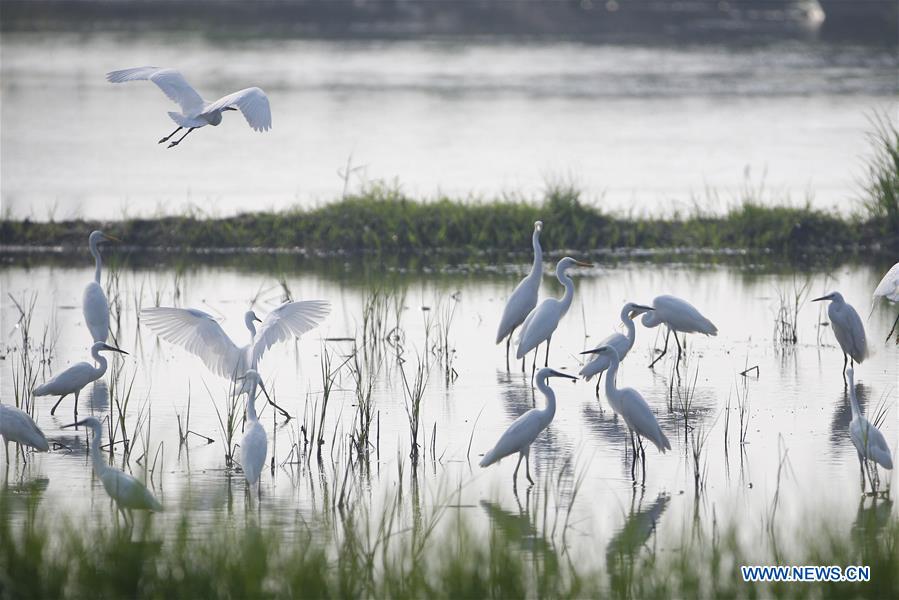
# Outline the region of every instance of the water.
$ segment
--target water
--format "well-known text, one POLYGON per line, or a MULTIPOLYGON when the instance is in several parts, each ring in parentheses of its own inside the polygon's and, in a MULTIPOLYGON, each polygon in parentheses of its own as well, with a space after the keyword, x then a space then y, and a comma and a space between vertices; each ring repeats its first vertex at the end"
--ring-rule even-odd
POLYGON ((211 215, 319 204, 339 198, 345 188, 341 173, 350 159, 349 190, 374 180, 397 181, 414 196, 494 197, 503 193, 536 198, 549 181, 572 180, 593 200, 608 209, 656 214, 699 204, 719 211, 743 196, 746 188, 761 189, 764 201, 804 201, 848 211, 858 194, 869 116, 875 110, 896 111, 898 61, 892 48, 784 41, 755 45, 626 45, 565 42, 395 41, 311 41, 256 38, 233 40, 154 34, 4 34, 2 42, 2 206, 6 215, 39 219, 81 217, 104 219, 195 211, 211 215), (155 142, 175 128, 165 113, 175 107, 149 82, 112 86, 102 79, 106 71, 144 64, 178 67, 209 100, 252 84, 265 88, 272 100, 274 129, 266 134, 251 133, 239 115, 228 115, 223 126, 194 132, 183 145, 169 151, 155 142))
MULTIPOLYGON (((673 446, 665 456, 648 446, 645 485, 633 483, 623 424, 612 416, 603 394, 595 398, 592 383, 552 380, 558 399, 556 418, 531 449, 531 470, 538 485, 528 488, 522 467, 517 493, 512 487, 513 456, 483 471, 476 463, 517 416, 543 401, 517 366, 506 372, 502 346, 492 344, 503 301, 525 266, 510 265, 497 270, 456 269, 428 274, 387 273, 368 280, 350 267, 328 271, 286 270, 283 281, 297 299, 330 299, 333 311, 325 324, 296 343, 282 343, 266 353, 260 369, 277 401, 298 418, 275 425, 270 407, 261 413, 276 466, 262 475, 262 504, 268 518, 290 525, 321 510, 340 490, 356 410, 352 379, 345 367, 336 382, 324 427, 323 460, 291 464, 291 451, 304 421, 309 426, 322 391, 321 352, 331 352, 336 367, 352 349, 352 342, 327 340, 358 336, 365 298, 375 284, 390 280, 402 299, 400 322, 408 375, 422 353, 434 363, 422 406, 422 456, 416 478, 427 506, 449 502, 474 519, 524 528, 544 503, 573 511, 566 543, 581 553, 616 545, 629 516, 658 525, 660 547, 677 547, 685 526, 696 518, 706 525, 738 515, 739 535, 755 540, 779 487, 778 526, 784 538, 806 526, 799 511, 820 511, 838 529, 849 528, 859 509, 859 471, 855 452, 848 437, 849 407, 840 372, 843 359, 816 303, 803 306, 799 319, 799 345, 784 349, 772 341, 778 290, 789 291, 806 276, 785 269, 626 262, 577 271, 575 302, 553 339, 550 364, 575 373, 581 352, 615 329, 620 307, 628 300, 647 302, 661 291, 688 298, 720 327, 718 337, 690 336, 678 383, 672 352, 652 372, 646 368, 659 334, 638 326, 636 344, 622 367, 618 382, 642 391, 673 446), (448 384, 433 353, 434 331, 425 345, 425 320, 455 306, 449 337, 458 378, 448 384), (688 417, 695 433, 708 436, 703 455, 705 486, 700 499, 694 500, 693 464, 678 395, 696 382, 688 417), (739 445, 738 394, 745 382, 748 399, 746 444, 739 445), (738 373, 757 364, 759 373, 744 380, 738 373), (724 454, 725 426, 731 443, 724 454)), ((196 266, 120 269, 118 287, 123 308, 118 343, 131 354, 122 361, 118 385, 134 384, 126 419, 130 431, 142 417, 150 421, 135 438, 130 468, 145 478, 145 465, 155 463, 151 486, 169 510, 156 518, 176 520, 179 506, 189 507, 198 523, 242 512, 245 485, 240 472, 226 468, 218 411, 223 411, 228 385, 205 370, 200 360, 136 327, 135 306, 178 303, 226 317, 222 327, 241 344, 247 336, 240 318, 255 297, 254 310, 264 315, 282 300, 275 273, 232 266, 196 266), (177 419, 186 417, 190 397, 190 429, 216 439, 211 445, 195 436, 179 448, 177 419), (136 463, 147 448, 151 457, 136 463)), ((61 429, 73 419, 71 397, 50 417, 51 398, 37 399, 37 421, 52 442, 65 445, 6 471, 8 485, 47 479, 42 503, 68 516, 109 514, 110 504, 98 480, 91 477, 83 430, 61 429)), ((869 294, 888 265, 854 266, 808 274, 812 297, 837 288, 863 314, 873 355, 856 369, 861 406, 869 414, 884 401, 890 409, 881 429, 897 457, 898 346, 882 343, 895 315, 895 307, 870 307, 869 294)), ((47 327, 57 349, 46 376, 88 356, 88 335, 80 311, 81 291, 93 270, 13 261, 0 271, 1 287, 18 300, 37 292, 31 331, 40 338, 47 327)), ((352 506, 378 509, 389 495, 412 482, 407 416, 399 371, 388 354, 374 389, 378 447, 368 477, 354 470, 352 506)), ((0 361, 2 402, 12 402, 18 335, 12 298, 4 294, 2 305, 5 360, 0 361)), ((112 377, 108 373, 105 382, 84 390, 78 414, 118 415, 107 393, 112 377)), ((541 293, 559 293, 560 285, 547 275, 541 293)), ((895 486, 896 475, 886 471, 882 485, 895 486)))

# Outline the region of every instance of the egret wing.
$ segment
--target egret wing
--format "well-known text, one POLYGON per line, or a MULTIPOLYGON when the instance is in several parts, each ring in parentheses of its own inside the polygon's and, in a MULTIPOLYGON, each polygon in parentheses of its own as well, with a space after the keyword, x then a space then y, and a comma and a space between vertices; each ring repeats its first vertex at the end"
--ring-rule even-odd
POLYGON ((85 362, 79 362, 69 367, 52 378, 48 381, 34 389, 33 392, 36 396, 57 395, 61 395, 73 393, 77 390, 81 390, 84 386, 98 378, 97 373, 97 369, 92 364, 85 362))
POLYGON ((256 420, 248 429, 241 442, 241 464, 246 480, 252 485, 259 481, 260 476, 264 466, 267 453, 267 439, 265 431, 260 423, 256 420))
POLYGON ((259 87, 250 87, 223 97, 205 106, 201 114, 209 114, 230 107, 239 109, 252 129, 256 131, 267 131, 273 126, 269 101, 266 94, 259 87))
POLYGON ((241 365, 242 351, 227 335, 216 320, 210 315, 200 310, 165 307, 153 307, 141 310, 142 321, 161 337, 167 341, 180 346, 199 357, 210 370, 219 375, 230 378, 242 371, 241 365))
POLYGON ((83 315, 87 326, 94 342, 100 341, 105 342, 107 341, 109 329, 109 305, 105 294, 101 286, 93 280, 84 288, 83 299, 83 315))
POLYGON ((269 313, 258 330, 252 344, 251 353, 252 360, 251 366, 255 366, 266 350, 278 342, 286 340, 293 336, 298 337, 316 327, 326 318, 330 311, 330 305, 328 301, 313 300, 309 301, 299 301, 286 303, 269 313))
POLYGON ((629 427, 637 433, 653 442, 659 451, 671 450, 670 442, 662 431, 657 419, 646 401, 641 394, 632 388, 623 388, 620 393, 626 398, 622 405, 622 415, 629 427))
POLYGON ((880 296, 885 297, 894 302, 899 302, 899 263, 896 263, 885 275, 874 291, 873 296, 876 297, 880 296))
POLYGON ((181 106, 182 110, 185 114, 195 113, 203 109, 204 100, 186 80, 180 72, 174 69, 145 66, 109 72, 106 76, 107 82, 116 83, 139 80, 149 80, 156 84, 165 94, 168 98, 181 106))
POLYGON ((29 446, 44 452, 49 451, 49 444, 44 434, 29 415, 16 407, 0 405, 0 434, 4 439, 29 446))
POLYGON ((495 446, 485 454, 478 466, 485 467, 494 463, 509 455, 522 450, 533 442, 542 430, 541 424, 540 413, 539 409, 531 409, 516 419, 503 434, 495 446))
POLYGON ((511 294, 504 308, 497 334, 496 343, 500 343, 504 339, 517 327, 522 323, 536 306, 539 292, 540 279, 528 276, 521 281, 511 294))

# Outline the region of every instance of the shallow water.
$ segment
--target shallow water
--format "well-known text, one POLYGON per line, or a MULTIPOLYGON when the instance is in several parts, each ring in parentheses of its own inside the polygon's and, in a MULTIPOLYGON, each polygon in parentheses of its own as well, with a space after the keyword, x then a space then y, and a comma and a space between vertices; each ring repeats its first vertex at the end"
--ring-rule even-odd
MULTIPOLYGON (((696 519, 704 525, 739 515, 740 535, 755 539, 780 487, 776 521, 783 534, 803 529, 798 511, 820 510, 837 529, 850 527, 861 505, 858 463, 847 430, 850 414, 840 372, 842 358, 816 304, 805 304, 799 316, 799 344, 786 350, 772 341, 778 290, 791 290, 805 275, 711 265, 650 265, 637 262, 598 266, 577 272, 575 302, 553 339, 550 364, 575 373, 580 352, 612 331, 625 300, 648 301, 662 291, 688 298, 720 327, 718 337, 690 336, 678 383, 672 351, 652 372, 646 368, 658 333, 638 326, 636 345, 621 368, 618 384, 640 389, 656 414, 674 449, 664 456, 648 446, 646 482, 632 480, 623 424, 612 416, 603 393, 596 399, 593 383, 552 380, 559 401, 555 420, 531 448, 531 466, 537 485, 530 489, 521 472, 517 493, 512 486, 513 457, 482 471, 477 460, 519 414, 543 402, 517 364, 507 373, 502 348, 492 343, 503 300, 519 276, 517 264, 495 271, 461 269, 451 274, 391 274, 404 300, 400 326, 408 375, 422 352, 433 364, 422 408, 423 456, 413 479, 406 411, 399 372, 389 350, 374 392, 377 440, 368 475, 357 464, 351 476, 351 506, 378 509, 387 497, 418 482, 421 501, 431 507, 448 502, 475 519, 488 518, 500 527, 521 527, 525 538, 544 502, 565 512, 571 506, 566 543, 588 552, 629 543, 619 535, 629 516, 647 522, 646 538, 657 525, 662 549, 675 545, 685 526, 696 519), (425 345, 425 321, 450 306, 456 307, 449 336, 457 379, 447 384, 433 354, 434 330, 425 345), (709 436, 702 456, 705 484, 702 494, 694 498, 693 465, 678 392, 696 381, 688 420, 694 434, 709 436), (746 444, 739 444, 737 392, 745 384, 749 400, 746 444), (757 364, 760 372, 745 379, 738 372, 757 364), (724 454, 725 425, 730 441, 724 454)), ((129 468, 145 478, 144 465, 156 461, 151 485, 169 511, 156 518, 174 520, 179 505, 191 509, 194 523, 241 514, 246 503, 242 473, 227 468, 216 406, 223 412, 228 384, 206 371, 200 360, 135 326, 135 296, 141 305, 178 303, 226 317, 222 327, 240 343, 247 335, 240 318, 251 302, 260 315, 277 306, 283 293, 274 276, 230 268, 197 266, 178 272, 168 268, 120 270, 118 288, 124 305, 117 343, 132 354, 123 360, 119 386, 134 382, 126 419, 130 431, 143 413, 151 418, 135 440, 129 468), (190 396, 190 429, 217 440, 210 445, 195 437, 179 448, 177 415, 185 416, 190 396), (152 458, 137 463, 147 447, 152 458)), ((352 378, 343 368, 327 412, 322 460, 292 464, 291 450, 321 393, 320 352, 331 352, 336 367, 351 350, 352 342, 325 340, 358 336, 367 283, 294 270, 283 275, 295 299, 328 298, 333 310, 325 324, 298 342, 277 345, 265 355, 260 369, 277 401, 298 418, 275 426, 270 408, 262 413, 276 467, 263 473, 261 511, 287 527, 315 514, 338 496, 346 472, 348 437, 354 427, 355 407, 352 378)), ((72 400, 64 400, 55 417, 48 414, 54 400, 39 398, 36 419, 51 441, 65 446, 8 469, 7 485, 47 479, 42 502, 66 515, 106 515, 112 509, 99 481, 91 477, 84 432, 60 428, 72 420, 72 400)), ((856 371, 861 404, 867 413, 883 401, 890 408, 882 429, 896 457, 899 346, 882 344, 896 307, 870 307, 869 295, 886 265, 810 273, 811 297, 838 288, 864 317, 873 353, 856 371)), ((18 300, 37 291, 31 334, 40 338, 47 326, 56 348, 47 375, 87 356, 88 336, 80 311, 81 288, 92 276, 92 269, 12 265, 0 270, 1 287, 18 300)), ((3 295, 2 402, 12 402, 19 336, 12 299, 3 295)), ((78 414, 119 415, 108 396, 109 382, 86 389, 78 414)), ((558 294, 561 286, 548 274, 541 294, 558 294)), ((883 472, 882 487, 895 486, 895 474, 883 472)))
POLYGON ((897 59, 893 48, 793 41, 758 44, 688 44, 651 46, 562 42, 397 41, 375 42, 248 39, 228 41, 180 35, 52 35, 5 33, 2 42, 2 206, 7 215, 39 219, 85 217, 102 219, 190 211, 220 216, 248 210, 308 206, 339 198, 344 189, 343 173, 351 157, 350 191, 366 181, 397 179, 411 195, 488 196, 507 193, 538 197, 548 181, 571 180, 604 208, 653 214, 692 207, 695 198, 704 208, 722 210, 752 189, 766 201, 811 201, 814 205, 849 210, 858 193, 872 110, 896 111, 897 59), (262 135, 249 130, 239 115, 227 115, 223 126, 196 131, 180 146, 169 151, 155 142, 175 129, 165 112, 176 108, 150 83, 113 86, 103 80, 106 71, 144 64, 178 67, 209 100, 252 84, 264 88, 272 99, 274 130, 262 135))

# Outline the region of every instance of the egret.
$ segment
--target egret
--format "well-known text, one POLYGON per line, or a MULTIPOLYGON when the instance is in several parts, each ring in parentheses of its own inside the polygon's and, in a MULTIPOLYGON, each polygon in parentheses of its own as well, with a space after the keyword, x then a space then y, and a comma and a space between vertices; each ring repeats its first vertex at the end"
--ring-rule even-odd
POLYGON ((529 274, 521 280, 510 296, 504 308, 496 338, 496 345, 506 338, 506 359, 507 371, 509 367, 509 350, 513 333, 524 321, 537 304, 539 290, 542 278, 542 251, 539 238, 543 225, 541 221, 535 221, 532 237, 532 243, 534 254, 533 263, 529 274))
POLYGON ((131 475, 108 465, 101 456, 102 422, 95 417, 91 416, 74 423, 62 427, 66 428, 84 425, 91 429, 93 438, 90 442, 90 450, 94 472, 100 479, 107 494, 116 502, 118 509, 124 513, 124 509, 133 510, 144 510, 159 511, 163 510, 161 503, 157 500, 144 484, 131 475))
POLYGON ((576 380, 576 377, 548 368, 542 368, 536 374, 536 385, 546 398, 546 408, 541 410, 536 408, 530 410, 523 414, 514 421, 500 438, 496 445, 485 454, 478 466, 484 468, 516 452, 519 454, 518 462, 513 473, 513 483, 517 483, 517 475, 522 459, 526 461, 526 477, 530 483, 534 483, 529 472, 529 456, 530 446, 541 432, 552 422, 556 409, 555 394, 548 384, 548 378, 553 377, 561 377, 576 380))
MULTIPOLYGON (((642 437, 649 439, 661 453, 671 449, 670 443, 645 399, 638 391, 632 388, 617 388, 616 381, 620 359, 614 347, 610 346, 601 346, 582 354, 595 354, 606 357, 609 363, 605 386, 607 398, 610 406, 615 413, 621 416, 633 434, 637 434, 638 440, 642 437)), ((645 451, 642 455, 643 471, 645 475, 645 451)), ((636 453, 633 460, 636 461, 636 453)))
POLYGON ((667 352, 669 336, 674 331, 678 350, 678 362, 682 354, 681 344, 676 333, 701 333, 707 335, 716 336, 718 331, 716 326, 693 306, 685 300, 669 295, 662 295, 655 298, 652 305, 654 310, 643 315, 641 320, 644 327, 652 328, 664 323, 667 328, 664 350, 651 363, 648 367, 652 368, 667 352))
POLYGON ((83 297, 83 315, 94 342, 107 342, 109 330, 109 307, 107 298, 101 284, 102 262, 98 244, 107 241, 119 242, 119 240, 100 231, 93 231, 89 237, 89 249, 95 260, 95 268, 94 281, 88 283, 84 290, 83 297))
POLYGON ((156 84, 168 98, 181 106, 181 112, 168 112, 169 117, 179 126, 170 134, 158 141, 163 144, 184 128, 189 129, 182 137, 170 143, 169 148, 176 146, 192 131, 207 125, 218 126, 222 121, 222 113, 226 111, 240 110, 251 128, 256 131, 267 131, 273 126, 269 101, 264 91, 257 87, 246 88, 223 97, 213 102, 206 102, 186 80, 180 72, 174 69, 146 66, 108 72, 106 76, 107 81, 114 83, 142 80, 149 80, 156 84))
POLYGON ((845 372, 848 376, 850 401, 851 405, 852 417, 849 427, 850 438, 857 451, 862 478, 862 484, 864 487, 864 461, 869 460, 888 470, 892 469, 893 465, 890 449, 882 433, 862 415, 856 395, 854 380, 854 370, 850 368, 845 372))
POLYGON ((567 312, 573 300, 574 284, 566 270, 573 266, 592 267, 590 263, 582 262, 570 257, 565 257, 558 262, 556 270, 556 277, 565 288, 565 292, 561 299, 547 298, 531 311, 525 320, 520 334, 516 358, 521 359, 529 352, 544 342, 547 343, 545 367, 548 363, 549 347, 552 335, 567 312))
MULTIPOLYGON (((884 276, 874 291, 873 296, 875 300, 879 297, 883 297, 893 303, 899 303, 899 263, 896 263, 884 276)), ((898 314, 886 339, 888 341, 899 324, 899 316, 898 314)), ((897 343, 899 343, 899 335, 897 335, 897 343)))
MULTIPOLYGON (((635 343, 635 326, 633 319, 640 315, 654 310, 653 307, 627 302, 621 310, 620 318, 627 330, 627 334, 613 333, 600 342, 596 347, 607 346, 613 346, 622 361, 635 343)), ((600 374, 596 387, 597 396, 603 372, 609 367, 610 362, 607 356, 597 354, 594 359, 583 366, 578 374, 588 381, 595 375, 600 374)))
POLYGON ((814 302, 829 300, 830 302, 827 311, 834 334, 844 355, 843 379, 846 383, 846 370, 848 362, 859 363, 864 361, 868 354, 865 331, 861 318, 853 307, 845 301, 839 292, 834 292, 812 300, 814 302))
POLYGON ((9 463, 9 441, 33 448, 40 452, 46 452, 50 449, 47 439, 30 415, 24 411, 16 407, 0 403, 0 436, 4 441, 6 456, 6 462, 9 463))
POLYGON ((74 413, 76 420, 79 395, 82 389, 90 383, 102 377, 106 371, 108 366, 107 359, 99 353, 105 351, 112 351, 127 355, 126 351, 109 345, 104 342, 95 342, 91 348, 91 354, 94 360, 99 366, 95 366, 87 362, 80 362, 73 365, 58 374, 50 380, 34 389, 33 392, 35 396, 59 396, 58 400, 51 410, 51 415, 55 414, 56 408, 67 395, 75 394, 74 413))
POLYGON ((267 456, 267 438, 266 433, 257 416, 255 405, 257 385, 271 402, 271 400, 260 376, 255 370, 249 369, 243 377, 248 386, 246 412, 247 424, 241 443, 241 466, 249 486, 258 490, 259 479, 267 456))
MULTIPOLYGON (((244 322, 250 334, 250 343, 242 347, 236 345, 211 315, 200 310, 165 307, 144 308, 141 312, 141 319, 163 339, 180 346, 199 357, 212 372, 235 381, 250 369, 256 369, 262 356, 271 346, 292 336, 298 337, 319 325, 330 312, 330 305, 327 301, 311 300, 285 303, 269 313, 265 320, 260 319, 252 310, 245 313, 244 322), (262 323, 257 331, 254 322, 262 323)), ((285 417, 291 417, 288 413, 270 401, 285 417)), ((242 392, 246 391, 247 385, 245 380, 242 392)))

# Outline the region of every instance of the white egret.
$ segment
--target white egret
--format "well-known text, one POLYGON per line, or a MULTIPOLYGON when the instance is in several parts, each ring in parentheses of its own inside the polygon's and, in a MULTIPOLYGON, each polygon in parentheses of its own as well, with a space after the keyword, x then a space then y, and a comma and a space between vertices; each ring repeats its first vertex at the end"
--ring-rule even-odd
POLYGON ((496 345, 506 338, 506 357, 507 371, 509 367, 509 353, 510 345, 514 332, 524 321, 537 304, 539 290, 542 278, 542 250, 539 239, 543 223, 536 220, 532 237, 532 243, 534 255, 532 267, 528 275, 519 282, 506 303, 500 322, 496 338, 496 345))
POLYGON ((212 102, 206 102, 187 81, 180 72, 174 69, 146 66, 108 72, 105 78, 112 83, 118 83, 141 80, 149 80, 156 84, 168 98, 181 106, 181 112, 168 112, 169 117, 179 126, 172 133, 161 139, 158 143, 165 143, 183 128, 189 129, 181 138, 170 143, 169 148, 176 146, 192 131, 207 125, 217 126, 221 123, 223 111, 240 110, 251 128, 256 131, 267 131, 273 126, 269 101, 264 91, 257 87, 251 87, 232 93, 212 102))
POLYGON ((85 362, 76 363, 58 374, 50 380, 34 389, 33 392, 35 396, 59 396, 58 400, 51 410, 51 415, 55 414, 56 408, 67 395, 75 394, 74 413, 76 420, 78 412, 78 400, 81 390, 90 383, 98 379, 104 375, 108 366, 107 359, 99 352, 112 351, 128 355, 125 351, 102 342, 95 342, 91 348, 91 354, 98 366, 85 362))
POLYGON ((258 490, 259 480, 267 455, 267 438, 265 430, 258 419, 255 404, 258 386, 269 400, 271 400, 260 376, 255 370, 249 369, 243 377, 244 381, 248 384, 246 412, 247 424, 241 442, 241 466, 249 486, 258 490))
POLYGON ((843 379, 846 383, 846 368, 850 360, 854 363, 862 363, 868 355, 868 351, 865 331, 861 318, 853 307, 845 301, 839 292, 833 292, 827 295, 811 300, 815 302, 829 300, 830 302, 827 311, 834 334, 844 355, 843 379))
MULTIPOLYGON (((884 276, 874 291, 873 296, 875 300, 879 297, 883 297, 893 303, 899 303, 899 263, 896 263, 884 276)), ((898 314, 886 339, 888 341, 899 324, 899 316, 898 314)), ((897 335, 897 343, 899 343, 899 335, 897 335)))
POLYGON ((89 282, 83 292, 83 315, 94 342, 107 342, 109 330, 109 305, 101 283, 102 260, 98 245, 105 241, 119 242, 119 240, 100 231, 93 231, 89 237, 89 249, 95 260, 95 270, 94 281, 89 282))
MULTIPOLYGON (((653 307, 627 302, 620 312, 620 318, 627 330, 627 334, 613 333, 601 341, 596 347, 609 346, 615 348, 620 360, 624 359, 635 342, 635 332, 636 328, 633 319, 644 313, 654 311, 653 307)), ((582 367, 579 375, 588 381, 595 375, 600 374, 596 387, 597 395, 603 372, 610 366, 609 358, 604 355, 596 355, 593 359, 582 367)))
POLYGON ((651 363, 648 367, 652 368, 667 352, 669 336, 674 332, 678 350, 678 362, 682 354, 681 344, 676 333, 700 333, 716 337, 718 331, 715 325, 692 305, 685 300, 669 295, 661 295, 654 299, 652 305, 654 310, 643 315, 641 320, 644 327, 652 328, 662 324, 666 324, 667 330, 664 349, 651 363))
POLYGON ((33 448, 40 452, 47 452, 50 446, 44 434, 31 417, 24 411, 16 407, 0 403, 0 435, 3 439, 6 453, 6 462, 9 463, 9 441, 33 448))
POLYGON ((106 492, 116 503, 118 508, 124 513, 124 509, 135 510, 143 510, 160 511, 164 508, 144 484, 131 475, 109 465, 104 460, 101 454, 102 424, 100 420, 92 416, 63 427, 65 428, 84 425, 91 429, 93 438, 90 442, 90 450, 94 472, 99 477, 106 492))
POLYGON ((556 270, 556 277, 565 288, 565 292, 561 299, 551 298, 544 299, 539 305, 530 312, 522 326, 516 354, 516 359, 521 359, 529 352, 544 342, 547 343, 545 367, 548 363, 549 347, 552 335, 567 312, 573 300, 574 288, 574 283, 566 271, 572 266, 593 267, 590 263, 582 262, 570 257, 565 257, 558 262, 556 270))
POLYGON ((529 470, 529 456, 530 446, 541 432, 552 422, 556 409, 555 393, 548 385, 547 379, 551 377, 561 377, 576 380, 576 377, 548 368, 542 368, 536 374, 536 385, 546 398, 546 408, 541 410, 536 408, 530 410, 523 414, 514 421, 500 438, 496 445, 485 454, 478 466, 484 468, 516 452, 519 454, 518 462, 513 473, 513 483, 517 483, 517 475, 522 459, 526 461, 526 475, 529 482, 533 483, 529 470))
MULTIPOLYGON (((671 449, 670 443, 645 399, 638 391, 632 388, 618 388, 616 382, 620 359, 614 347, 610 346, 601 346, 598 348, 587 351, 583 354, 595 354, 606 357, 609 362, 605 385, 606 395, 610 406, 614 412, 622 417, 632 433, 636 433, 639 438, 644 437, 650 440, 661 453, 671 449)), ((645 451, 642 456, 644 476, 645 474, 645 451)), ((633 459, 636 460, 636 452, 633 459)))
MULTIPOLYGON (((273 345, 294 336, 298 337, 319 325, 330 312, 330 305, 327 301, 311 300, 290 302, 283 304, 268 314, 264 320, 258 318, 254 311, 246 311, 244 320, 250 335, 250 343, 242 347, 236 345, 211 315, 200 310, 165 307, 146 308, 141 311, 141 319, 162 338, 185 349, 199 357, 212 372, 235 381, 250 369, 256 369, 263 354, 273 345), (259 329, 255 327, 254 322, 261 322, 259 329)), ((272 402, 275 407, 286 417, 291 416, 272 402)))
POLYGON ((849 426, 850 438, 857 451, 860 468, 862 472, 862 483, 864 486, 864 460, 869 460, 888 470, 893 468, 892 458, 890 449, 882 433, 862 415, 857 399, 854 381, 854 370, 850 368, 845 372, 848 376, 850 401, 852 414, 852 419, 849 426))

